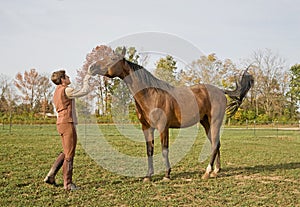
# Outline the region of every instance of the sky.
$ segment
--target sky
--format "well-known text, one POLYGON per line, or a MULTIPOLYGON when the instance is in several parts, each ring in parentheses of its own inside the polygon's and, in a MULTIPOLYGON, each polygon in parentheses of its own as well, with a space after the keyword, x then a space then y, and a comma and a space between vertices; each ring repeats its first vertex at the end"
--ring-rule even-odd
MULTIPOLYGON (((229 0, 225 1, 219 0, 204 1, 200 0, 153 0, 149 1, 135 0, 122 1, 118 0, 34 0, 0 0, 0 73, 13 77, 19 72, 23 73, 33 68, 42 73, 50 74, 54 71, 63 68, 70 74, 74 76, 84 63, 86 54, 98 45, 117 42, 121 44, 125 37, 152 32, 166 34, 177 37, 189 43, 205 54, 215 53, 219 59, 230 59, 236 63, 251 57, 254 51, 269 49, 274 53, 285 59, 288 67, 300 62, 300 1, 292 0, 229 0)), ((150 39, 151 44, 157 45, 166 44, 173 45, 172 41, 162 38, 150 39)), ((140 44, 148 42, 149 35, 140 44)))

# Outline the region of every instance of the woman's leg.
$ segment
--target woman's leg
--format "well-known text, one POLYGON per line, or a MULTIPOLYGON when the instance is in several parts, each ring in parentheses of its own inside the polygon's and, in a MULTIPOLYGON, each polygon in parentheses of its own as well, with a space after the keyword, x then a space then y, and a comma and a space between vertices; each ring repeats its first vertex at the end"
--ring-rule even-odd
POLYGON ((59 129, 62 133, 61 132, 62 143, 64 151, 65 156, 63 164, 63 170, 64 188, 68 190, 72 190, 75 186, 72 182, 73 166, 73 162, 75 154, 77 139, 76 129, 73 123, 68 123, 66 124, 60 124, 59 129))
POLYGON ((58 156, 56 160, 53 164, 50 170, 44 180, 46 183, 56 185, 55 178, 56 175, 59 170, 62 166, 64 161, 65 156, 63 152, 61 152, 58 156))

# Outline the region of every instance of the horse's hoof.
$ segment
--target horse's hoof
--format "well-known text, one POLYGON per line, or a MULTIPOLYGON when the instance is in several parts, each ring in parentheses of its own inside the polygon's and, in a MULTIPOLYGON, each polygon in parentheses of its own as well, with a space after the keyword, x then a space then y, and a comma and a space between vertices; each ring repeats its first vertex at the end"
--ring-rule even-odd
POLYGON ((144 184, 145 183, 151 182, 151 178, 149 177, 145 177, 143 180, 144 184))
POLYGON ((171 179, 168 177, 163 177, 163 181, 165 182, 169 182, 171 179))
POLYGON ((205 179, 209 179, 210 176, 209 173, 205 173, 202 177, 202 179, 207 180, 205 179))
POLYGON ((217 177, 217 173, 216 172, 212 172, 210 175, 211 178, 216 178, 217 177))

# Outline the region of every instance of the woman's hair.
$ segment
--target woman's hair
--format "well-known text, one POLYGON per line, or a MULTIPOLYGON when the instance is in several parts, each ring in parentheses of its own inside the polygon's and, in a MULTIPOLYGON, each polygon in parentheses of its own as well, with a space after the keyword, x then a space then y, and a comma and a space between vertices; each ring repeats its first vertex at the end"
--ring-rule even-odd
POLYGON ((51 80, 54 84, 59 85, 62 83, 61 78, 64 78, 65 80, 66 73, 65 75, 65 70, 58 70, 60 71, 56 71, 52 73, 51 80))

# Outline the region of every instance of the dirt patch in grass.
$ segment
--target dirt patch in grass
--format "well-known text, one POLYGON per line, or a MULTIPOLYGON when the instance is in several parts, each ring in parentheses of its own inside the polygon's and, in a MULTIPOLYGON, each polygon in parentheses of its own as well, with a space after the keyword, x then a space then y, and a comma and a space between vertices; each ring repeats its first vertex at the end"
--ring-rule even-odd
POLYGON ((258 173, 250 175, 235 175, 234 178, 238 180, 251 180, 258 181, 262 183, 271 183, 275 181, 283 182, 287 182, 298 183, 297 181, 290 179, 285 178, 281 176, 275 176, 270 175, 270 176, 261 175, 258 173))

